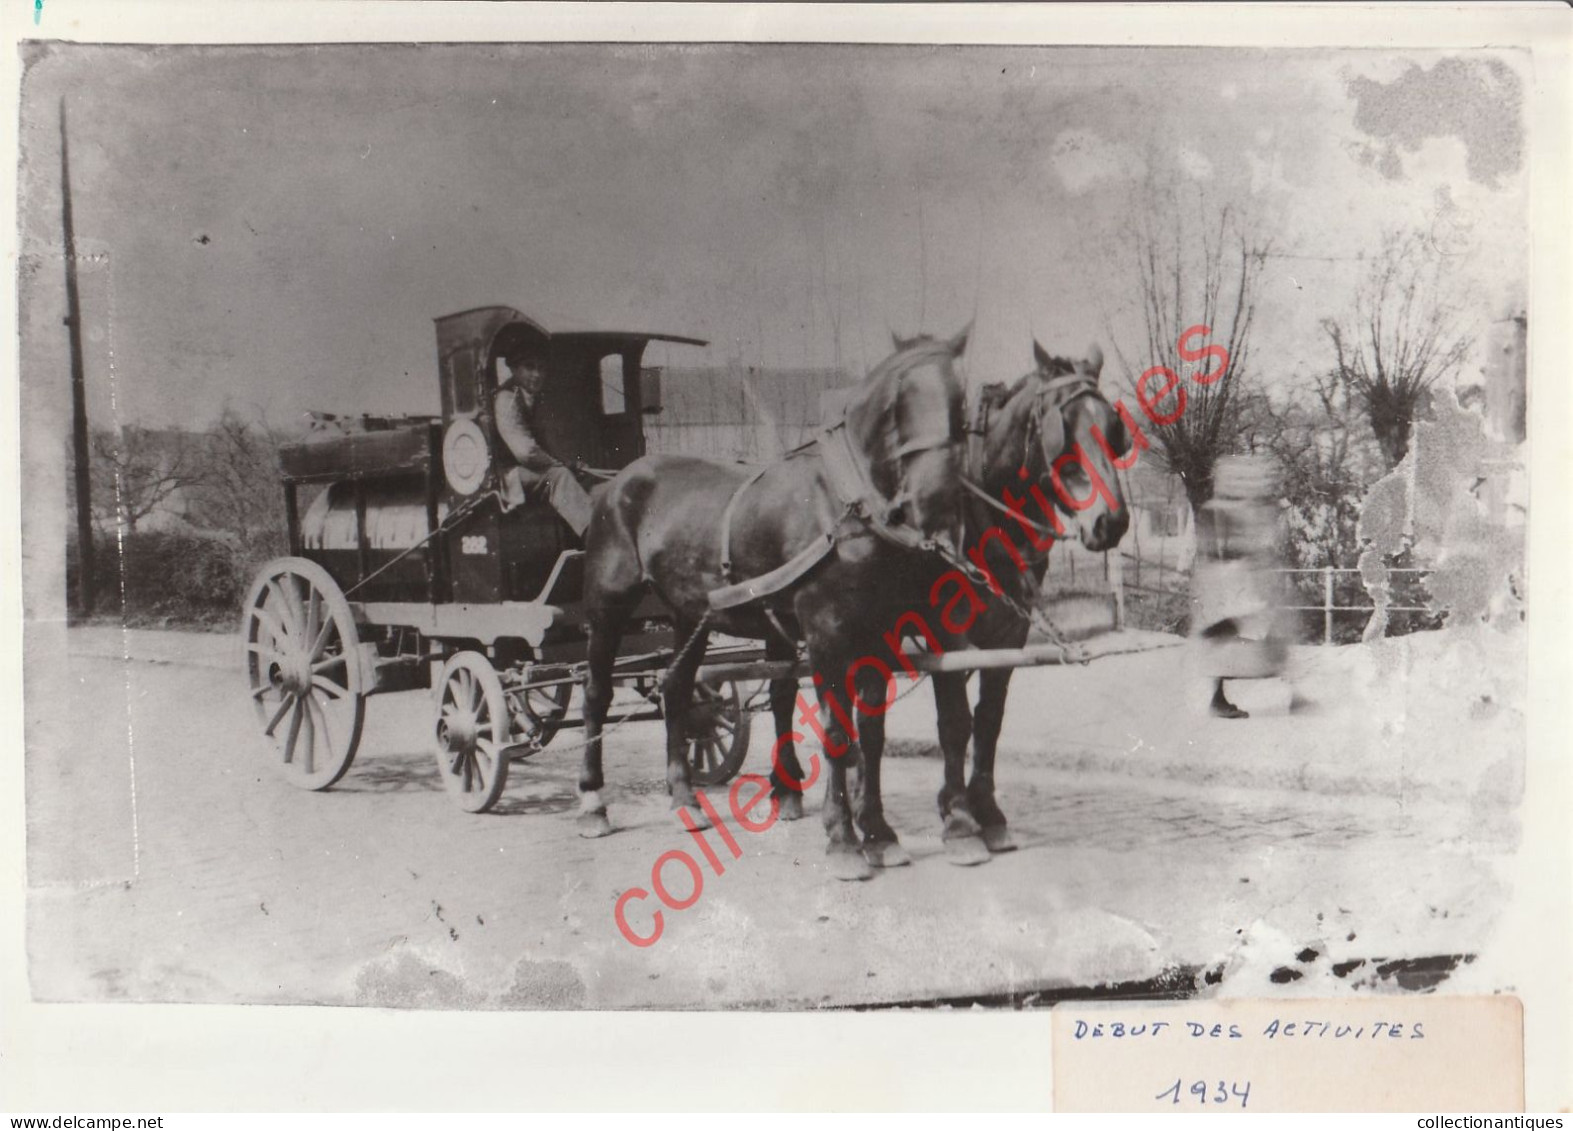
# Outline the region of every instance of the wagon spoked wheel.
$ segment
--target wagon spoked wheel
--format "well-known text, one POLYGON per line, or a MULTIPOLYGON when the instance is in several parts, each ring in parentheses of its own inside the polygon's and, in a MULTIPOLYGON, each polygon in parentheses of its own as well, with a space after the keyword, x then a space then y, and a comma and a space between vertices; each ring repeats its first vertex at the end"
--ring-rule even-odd
POLYGON ((714 787, 727 783, 736 775, 747 755, 751 730, 751 715, 743 710, 742 696, 735 682, 728 680, 717 684, 701 681, 695 683, 692 702, 687 719, 688 747, 687 754, 693 786, 714 787))
POLYGON ((572 692, 572 684, 564 683, 555 685, 529 688, 509 693, 514 721, 520 732, 514 736, 516 752, 523 755, 536 753, 550 743, 560 729, 567 712, 572 692))
POLYGON ((443 668, 435 729, 436 755, 440 775, 450 794, 466 812, 484 812, 496 804, 506 786, 511 725, 507 700, 499 677, 487 658, 477 652, 467 651, 452 655, 443 668))
POLYGON ((253 583, 244 611, 243 634, 249 690, 263 733, 273 748, 272 767, 289 783, 303 789, 324 790, 339 780, 351 765, 359 743, 364 715, 364 664, 353 614, 340 588, 323 568, 304 558, 279 558, 265 565, 253 583))

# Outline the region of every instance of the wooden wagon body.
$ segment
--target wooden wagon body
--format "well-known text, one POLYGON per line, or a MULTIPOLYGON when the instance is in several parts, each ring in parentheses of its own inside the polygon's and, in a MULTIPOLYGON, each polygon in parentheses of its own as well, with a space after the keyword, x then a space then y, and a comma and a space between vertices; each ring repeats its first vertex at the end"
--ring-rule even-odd
MULTIPOLYGON (((265 566, 252 586, 242 621, 250 692, 283 776, 306 789, 326 789, 346 773, 356 753, 368 696, 429 687, 435 700, 434 739, 442 777, 464 808, 485 810, 501 795, 509 763, 538 751, 560 730, 580 724, 569 711, 573 687, 582 681, 585 638, 580 598, 583 553, 570 529, 544 500, 506 507, 498 487, 511 459, 498 441, 492 410, 504 356, 521 340, 537 346, 546 358, 546 378, 531 422, 544 446, 591 485, 645 453, 644 418, 660 410, 659 373, 642 367, 651 340, 702 346, 702 339, 647 332, 549 328, 511 307, 472 309, 435 320, 441 416, 316 417, 310 435, 279 450, 290 554, 265 566)), ((691 720, 691 756, 700 779, 722 782, 734 774, 747 749, 748 721, 735 680, 706 678, 691 720)), ((617 677, 649 700, 648 711, 631 717, 660 718, 659 685, 673 643, 669 616, 652 596, 623 645, 617 677)), ((720 649, 717 658, 735 663, 757 655, 757 649, 720 649)))

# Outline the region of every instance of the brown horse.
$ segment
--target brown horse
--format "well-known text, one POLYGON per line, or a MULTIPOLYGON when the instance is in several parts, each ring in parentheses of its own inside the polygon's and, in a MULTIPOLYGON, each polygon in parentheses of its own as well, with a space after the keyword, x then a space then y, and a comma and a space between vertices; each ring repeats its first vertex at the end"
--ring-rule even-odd
MULTIPOLYGON (((1129 523, 1113 460, 1126 456, 1132 443, 1124 418, 1112 408, 1097 386, 1103 357, 1095 345, 1083 360, 1052 357, 1034 342, 1036 368, 1014 383, 984 386, 970 424, 964 472, 971 484, 997 503, 992 507, 970 491, 964 498, 965 545, 970 563, 987 571, 975 588, 942 561, 930 559, 925 582, 908 587, 929 599, 897 610, 886 626, 898 626, 949 651, 954 647, 1019 648, 1026 642, 1032 625, 1022 611, 1034 602, 1054 540, 1072 536, 1067 518, 1086 548, 1100 552, 1117 546, 1129 523), (952 617, 934 617, 935 594, 948 594, 957 609, 965 596, 968 606, 952 617)), ((947 855, 956 864, 975 864, 1015 847, 994 796, 993 766, 1011 668, 983 670, 976 714, 968 707, 965 672, 935 673, 933 680, 946 780, 939 796, 947 855), (972 781, 965 781, 967 739, 975 745, 972 781)), ((777 734, 771 781, 783 820, 800 817, 803 771, 795 754, 793 720, 796 680, 773 681, 771 703, 777 734)), ((884 744, 883 709, 859 713, 856 728, 867 774, 876 778, 884 744)), ((908 861, 891 832, 871 861, 886 867, 908 861)), ((897 347, 910 348, 917 343, 897 339, 897 347)))
MULTIPOLYGON (((965 543, 1010 601, 990 599, 967 632, 968 643, 980 648, 1021 648, 1033 626, 1017 609, 1035 605, 1053 542, 1071 536, 1071 525, 1085 548, 1098 553, 1116 548, 1130 525, 1116 467, 1129 453, 1133 439, 1125 417, 1105 399, 1098 384, 1103 358, 1096 344, 1082 360, 1052 357, 1035 341, 1035 369, 1011 385, 985 386, 971 422, 966 475, 986 496, 1020 512, 1019 518, 971 493, 967 497, 965 543)), ((955 864, 975 864, 1015 847, 995 796, 994 765, 1012 668, 981 669, 976 710, 968 711, 965 671, 933 675, 946 773, 938 804, 944 817, 947 854, 955 864), (974 744, 971 778, 964 778, 968 734, 974 744)))
POLYGON ((601 734, 612 696, 612 668, 623 631, 646 589, 655 591, 673 611, 679 649, 662 688, 667 732, 667 778, 674 808, 695 806, 687 758, 685 718, 709 631, 765 641, 772 658, 795 659, 798 639, 806 642, 812 669, 831 678, 817 681, 824 737, 832 758, 823 816, 834 874, 853 879, 870 875, 868 859, 900 848, 881 811, 877 761, 864 763, 833 689, 846 681, 870 708, 883 704, 888 680, 857 661, 878 644, 901 610, 923 599, 936 550, 955 557, 962 537, 961 468, 965 395, 953 364, 967 343, 965 330, 949 342, 922 339, 891 355, 854 389, 841 422, 809 444, 758 470, 680 456, 646 456, 629 465, 597 495, 587 539, 584 603, 588 625, 588 676, 585 695, 586 745, 580 782, 580 835, 600 837, 611 830, 600 792, 603 786, 601 734), (712 593, 745 588, 748 581, 759 581, 757 599, 718 604, 712 593), (848 770, 855 772, 853 799, 848 797, 848 770))

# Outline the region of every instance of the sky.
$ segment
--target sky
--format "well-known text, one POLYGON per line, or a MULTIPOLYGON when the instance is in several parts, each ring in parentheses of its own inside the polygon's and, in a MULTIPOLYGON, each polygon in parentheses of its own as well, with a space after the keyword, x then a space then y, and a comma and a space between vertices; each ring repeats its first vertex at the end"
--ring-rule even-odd
POLYGON ((1294 382, 1328 364, 1319 320, 1347 313, 1364 263, 1389 229, 1420 229, 1441 249, 1480 326, 1524 301, 1529 150, 1518 105, 1530 72, 1522 54, 1305 50, 699 45, 115 47, 52 45, 30 58, 23 85, 21 192, 22 380, 35 399, 68 382, 60 228, 60 105, 67 106, 76 229, 81 263, 91 417, 94 424, 203 425, 231 405, 289 427, 305 411, 436 412, 434 317, 477 305, 512 304, 547 325, 658 330, 710 339, 707 350, 652 345, 647 364, 870 367, 888 352, 891 332, 949 334, 976 320, 966 368, 973 380, 1011 379, 1029 368, 1034 336, 1055 352, 1080 354, 1091 341, 1137 349, 1130 239, 1155 188, 1230 204, 1273 238, 1252 357, 1268 382, 1294 382))

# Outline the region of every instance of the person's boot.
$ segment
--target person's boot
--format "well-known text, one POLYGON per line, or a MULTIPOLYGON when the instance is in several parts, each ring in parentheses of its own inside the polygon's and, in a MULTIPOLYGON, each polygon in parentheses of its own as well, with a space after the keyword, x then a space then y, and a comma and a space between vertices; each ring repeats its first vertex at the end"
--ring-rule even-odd
POLYGON ((1249 714, 1229 701, 1224 694, 1223 681, 1219 680, 1216 686, 1215 692, 1210 705, 1210 713, 1217 717, 1233 719, 1249 718, 1249 714))

